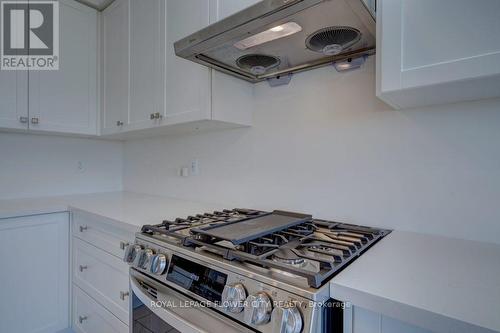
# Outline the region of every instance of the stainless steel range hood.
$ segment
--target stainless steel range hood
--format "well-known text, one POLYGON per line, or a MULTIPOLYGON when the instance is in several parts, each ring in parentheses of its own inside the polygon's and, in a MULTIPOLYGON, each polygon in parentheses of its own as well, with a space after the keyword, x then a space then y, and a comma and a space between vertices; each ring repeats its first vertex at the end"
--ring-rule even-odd
POLYGON ((375 53, 375 21, 374 14, 362 0, 264 0, 191 35, 175 43, 175 52, 179 56, 216 69, 254 83, 267 79, 282 77, 289 74, 322 66, 338 61, 375 53))

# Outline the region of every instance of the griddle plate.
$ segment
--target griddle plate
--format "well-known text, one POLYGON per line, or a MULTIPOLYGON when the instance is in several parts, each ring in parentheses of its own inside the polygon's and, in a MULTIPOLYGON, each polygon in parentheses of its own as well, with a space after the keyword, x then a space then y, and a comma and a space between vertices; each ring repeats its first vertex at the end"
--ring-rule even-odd
POLYGON ((191 229, 192 234, 201 234, 216 238, 217 239, 229 241, 235 245, 239 245, 258 238, 302 223, 310 219, 311 215, 295 214, 291 214, 284 212, 276 211, 270 214, 255 218, 241 220, 236 222, 191 229))

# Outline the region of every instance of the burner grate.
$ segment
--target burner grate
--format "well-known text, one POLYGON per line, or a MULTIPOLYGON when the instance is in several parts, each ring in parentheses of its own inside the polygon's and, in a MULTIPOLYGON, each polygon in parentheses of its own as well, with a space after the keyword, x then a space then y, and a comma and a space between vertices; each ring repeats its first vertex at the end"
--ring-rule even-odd
POLYGON ((310 287, 318 288, 329 279, 332 275, 337 273, 354 260, 362 253, 391 231, 322 220, 316 220, 307 215, 278 211, 271 213, 262 211, 242 209, 235 209, 190 216, 184 219, 166 220, 161 224, 153 226, 147 225, 142 228, 142 232, 154 236, 172 236, 181 240, 181 245, 201 248, 217 254, 226 259, 249 263, 265 268, 306 278, 310 287), (227 237, 224 233, 211 231, 223 226, 229 232, 233 227, 238 231, 248 225, 254 227, 258 224, 259 228, 255 238, 249 238, 246 232, 242 238, 227 237), (275 215, 290 217, 292 222, 274 219, 275 215), (270 222, 260 225, 259 221, 270 222), (281 228, 276 227, 281 224, 281 228))

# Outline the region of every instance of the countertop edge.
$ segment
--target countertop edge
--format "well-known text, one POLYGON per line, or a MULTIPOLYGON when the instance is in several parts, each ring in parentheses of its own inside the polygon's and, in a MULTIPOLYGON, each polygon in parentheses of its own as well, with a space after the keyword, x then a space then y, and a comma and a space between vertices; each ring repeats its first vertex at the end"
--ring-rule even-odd
POLYGON ((17 218, 36 215, 50 214, 54 213, 67 212, 69 211, 69 205, 59 204, 57 205, 51 206, 33 209, 18 210, 14 210, 10 212, 4 212, 0 213, 0 220, 4 219, 17 218))
POLYGON ((438 333, 447 333, 451 332, 458 333, 498 333, 498 331, 483 327, 444 315, 434 312, 419 308, 403 303, 348 287, 335 283, 333 280, 330 284, 330 296, 336 300, 350 302, 352 306, 357 306, 394 319, 438 333))
POLYGON ((140 231, 140 227, 136 225, 123 221, 111 218, 111 217, 100 214, 88 209, 78 207, 77 205, 71 204, 60 204, 56 205, 49 205, 46 207, 33 209, 19 210, 14 210, 10 212, 3 212, 0 216, 0 220, 4 220, 8 219, 19 218, 30 216, 49 214, 61 213, 65 212, 69 213, 73 211, 78 211, 83 212, 86 214, 91 215, 102 220, 106 223, 113 225, 134 233, 140 231))
POLYGON ((89 215, 94 217, 98 219, 102 222, 116 227, 122 229, 124 229, 129 232, 134 233, 138 232, 142 229, 140 226, 132 224, 106 216, 100 214, 87 209, 80 208, 71 204, 67 206, 69 212, 81 212, 85 214, 85 215, 89 215))

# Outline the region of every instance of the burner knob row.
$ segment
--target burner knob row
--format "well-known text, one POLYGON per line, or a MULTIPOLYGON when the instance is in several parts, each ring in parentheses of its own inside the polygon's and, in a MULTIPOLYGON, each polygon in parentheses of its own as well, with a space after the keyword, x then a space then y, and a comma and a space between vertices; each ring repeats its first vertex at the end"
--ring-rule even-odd
POLYGON ((136 244, 132 244, 125 248, 124 257, 124 261, 130 265, 144 270, 147 270, 153 274, 158 275, 162 275, 166 269, 167 263, 167 259, 166 255, 160 253, 154 254, 153 250, 147 248, 143 249, 140 245, 136 244))
POLYGON ((278 306, 273 309, 273 305, 269 296, 264 292, 258 292, 247 297, 246 289, 240 282, 224 286, 222 297, 223 305, 226 311, 234 314, 238 314, 244 310, 244 321, 248 324, 256 326, 266 324, 272 321, 273 328, 273 332, 280 333, 301 333, 303 322, 301 314, 299 310, 294 304, 290 303, 283 306, 278 306))

